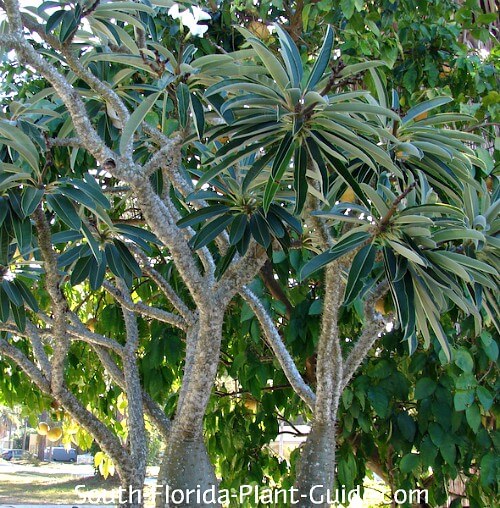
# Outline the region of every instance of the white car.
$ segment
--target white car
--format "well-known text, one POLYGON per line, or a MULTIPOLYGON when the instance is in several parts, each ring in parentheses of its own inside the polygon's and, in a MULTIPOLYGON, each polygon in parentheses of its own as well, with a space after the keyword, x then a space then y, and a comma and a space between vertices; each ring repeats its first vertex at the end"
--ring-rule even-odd
POLYGON ((93 465, 94 463, 94 456, 89 453, 84 453, 86 454, 79 454, 77 458, 77 464, 83 464, 87 465, 89 464, 93 465))
POLYGON ((44 454, 44 460, 48 461, 61 462, 70 462, 72 463, 77 461, 77 454, 76 450, 72 448, 68 449, 61 447, 54 447, 50 448, 46 448, 44 454))

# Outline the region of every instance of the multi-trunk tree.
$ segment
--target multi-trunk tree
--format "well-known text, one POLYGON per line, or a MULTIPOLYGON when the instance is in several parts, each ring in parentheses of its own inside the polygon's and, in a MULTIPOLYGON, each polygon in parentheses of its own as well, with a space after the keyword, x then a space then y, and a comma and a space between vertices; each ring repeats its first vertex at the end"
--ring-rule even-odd
MULTIPOLYGON (((251 337, 262 335, 270 361, 257 372, 261 389, 275 390, 278 378, 292 390, 312 425, 298 460, 293 483, 304 497, 299 506, 313 506, 307 496, 313 486, 324 485, 323 492, 334 484, 339 404, 355 372, 384 333, 394 327, 411 352, 432 342, 444 363, 453 357, 449 331, 468 316, 472 337, 497 318, 498 190, 487 186, 488 165, 475 150, 484 140, 464 128, 473 118, 450 110, 451 97, 436 93, 408 110, 395 91, 388 92, 384 61, 339 58, 332 29, 324 25, 322 44, 299 52, 297 31, 276 25, 272 34, 234 27, 232 48, 221 46, 218 34, 191 45, 187 28, 173 19, 178 17, 195 32, 202 16, 198 7, 182 16, 166 2, 44 2, 38 7, 21 9, 17 0, 1 0, 7 17, 0 43, 36 82, 24 77, 18 88, 4 90, 9 103, 0 120, 1 161, 1 354, 16 364, 40 390, 92 436, 113 462, 124 486, 143 489, 146 460, 146 424, 156 425, 167 442, 158 483, 174 488, 207 490, 219 482, 204 434, 204 420, 214 387, 223 393, 231 382, 252 391, 242 365, 254 346, 228 338, 238 335, 234 304, 242 305, 252 320, 251 337), (126 430, 118 430, 101 406, 116 405, 120 392, 126 399, 126 430), (291 338, 293 328, 306 341, 307 361, 291 338), (366 76, 372 92, 362 89, 360 75, 366 76), (305 337, 307 315, 314 325, 305 337), (170 355, 170 370, 159 368, 170 355), (310 376, 302 376, 305 362, 310 376)), ((477 407, 468 390, 462 403, 476 423, 477 407)), ((385 401, 376 389, 369 397, 376 409, 385 401)), ((468 359, 463 352, 458 367, 469 373, 468 359)), ((417 464, 409 448, 405 465, 417 464)))

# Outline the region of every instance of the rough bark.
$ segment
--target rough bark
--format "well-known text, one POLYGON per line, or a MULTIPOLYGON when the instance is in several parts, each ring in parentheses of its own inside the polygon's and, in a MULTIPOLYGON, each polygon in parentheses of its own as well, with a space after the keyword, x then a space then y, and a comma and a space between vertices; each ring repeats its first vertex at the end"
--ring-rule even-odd
POLYGON ((322 498, 327 499, 328 490, 333 488, 335 465, 335 425, 343 375, 343 359, 338 328, 338 312, 343 294, 342 271, 344 267, 339 263, 333 263, 325 269, 325 292, 322 322, 317 354, 316 382, 317 388, 314 410, 314 420, 299 461, 296 479, 296 484, 301 500, 300 507, 307 508, 314 506, 329 506, 326 501, 318 505, 317 501, 322 498))
MULTIPOLYGON (((301 508, 309 508, 315 506, 330 506, 329 500, 335 501, 334 482, 335 474, 336 426, 339 402, 342 392, 364 359, 384 328, 386 323, 373 309, 374 303, 386 290, 385 284, 377 287, 365 305, 365 327, 345 360, 342 350, 338 324, 338 313, 342 302, 344 290, 344 280, 343 272, 348 269, 348 259, 343 259, 329 265, 325 271, 325 292, 322 322, 317 354, 316 381, 317 388, 314 409, 314 419, 298 464, 295 485, 299 492, 301 508)), ((323 241, 328 241, 324 236, 323 241)))
POLYGON ((221 506, 217 504, 203 502, 202 497, 199 503, 194 494, 191 499, 185 498, 183 502, 173 504, 169 501, 177 501, 174 496, 174 491, 191 492, 198 492, 203 496, 204 493, 214 492, 215 497, 217 497, 218 487, 217 480, 214 469, 207 452, 205 444, 201 435, 191 438, 176 438, 174 433, 169 441, 158 480, 157 503, 157 508, 168 508, 172 506, 189 507, 221 506), (170 494, 165 490, 168 485, 170 494))
POLYGON ((143 503, 139 497, 142 492, 146 471, 146 461, 147 447, 145 426, 143 410, 143 396, 136 356, 139 345, 139 334, 136 316, 127 308, 133 304, 126 285, 121 279, 117 283, 125 302, 122 307, 127 335, 127 339, 122 358, 124 373, 125 392, 128 400, 127 412, 128 418, 128 437, 131 459, 131 469, 129 478, 121 478, 124 483, 133 489, 128 500, 132 507, 139 506, 143 503))
POLYGON ((335 460, 336 441, 335 436, 335 425, 333 421, 327 422, 313 421, 311 431, 303 448, 297 470, 295 486, 298 491, 297 497, 301 499, 298 505, 301 508, 311 508, 315 506, 326 507, 331 505, 326 500, 328 499, 328 490, 332 491, 334 482, 335 460), (326 501, 318 504, 318 502, 322 498, 326 501))
POLYGON ((285 345, 273 320, 255 294, 249 288, 245 287, 241 292, 242 296, 253 311, 257 318, 264 333, 265 338, 279 362, 288 380, 295 391, 308 406, 313 410, 315 402, 315 396, 312 390, 306 383, 300 374, 292 358, 285 345))
MULTIPOLYGON (((221 344, 224 309, 216 305, 215 301, 211 308, 200 311, 198 327, 188 336, 186 348, 186 361, 177 410, 158 477, 158 486, 169 486, 171 491, 179 489, 185 492, 191 490, 204 492, 213 489, 218 490, 214 468, 208 456, 203 439, 203 420, 217 371, 221 344)), ((160 490, 157 500, 157 508, 166 508, 170 507, 165 490, 160 490)), ((209 506, 202 503, 191 502, 187 504, 181 504, 175 506, 209 506)))

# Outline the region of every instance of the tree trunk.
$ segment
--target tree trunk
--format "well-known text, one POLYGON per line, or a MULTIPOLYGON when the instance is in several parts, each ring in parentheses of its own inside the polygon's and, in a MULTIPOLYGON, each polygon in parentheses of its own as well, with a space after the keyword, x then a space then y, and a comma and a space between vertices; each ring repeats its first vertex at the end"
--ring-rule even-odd
POLYGON ((303 448, 298 465, 295 486, 298 491, 296 498, 300 500, 297 506, 301 508, 324 507, 330 506, 329 497, 335 502, 335 494, 333 490, 334 482, 336 437, 335 432, 335 425, 332 421, 327 423, 319 422, 314 422, 311 431, 303 448))
POLYGON ((218 484, 213 465, 210 460, 202 437, 191 440, 183 439, 176 439, 172 436, 165 455, 158 478, 159 478, 156 492, 157 508, 168 508, 172 506, 181 507, 208 507, 221 506, 217 503, 218 489, 218 484))
MULTIPOLYGON (((334 489, 336 438, 336 425, 339 401, 342 393, 343 367, 343 356, 340 344, 338 325, 338 311, 340 307, 343 291, 343 283, 342 278, 343 266, 334 263, 327 267, 325 275, 325 296, 320 337, 317 349, 316 384, 317 388, 313 424, 303 449, 298 465, 295 485, 298 490, 299 508, 329 507, 336 498, 334 489)), ((328 244, 328 238, 325 232, 324 245, 328 244)), ((321 233, 321 223, 316 227, 321 233)))
POLYGON ((223 306, 217 304, 205 311, 200 311, 198 326, 187 335, 186 354, 183 381, 179 396, 177 410, 158 477, 156 504, 157 508, 169 508, 173 506, 195 507, 220 506, 216 501, 218 496, 217 481, 214 468, 210 461, 203 439, 203 419, 215 379, 219 360, 224 310, 223 306))
POLYGON ((135 477, 133 473, 129 475, 120 475, 120 482, 121 490, 119 494, 118 505, 121 508, 143 508, 144 504, 144 496, 143 483, 135 477))
POLYGON ((38 435, 37 438, 37 457, 40 461, 44 461, 46 459, 45 458, 46 436, 38 435))

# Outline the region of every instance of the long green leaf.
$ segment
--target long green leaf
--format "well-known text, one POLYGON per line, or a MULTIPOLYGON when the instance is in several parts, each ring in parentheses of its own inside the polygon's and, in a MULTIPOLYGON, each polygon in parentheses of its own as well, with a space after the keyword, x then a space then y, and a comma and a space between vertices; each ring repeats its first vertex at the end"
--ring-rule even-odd
POLYGON ((93 209, 95 205, 94 201, 85 193, 82 191, 80 189, 68 186, 58 186, 58 194, 61 194, 67 197, 71 200, 84 206, 88 208, 93 209))
POLYGON ((433 235, 433 240, 438 243, 442 242, 455 241, 473 240, 486 241, 486 239, 483 233, 477 230, 469 229, 461 229, 457 228, 455 229, 448 229, 438 232, 433 235))
POLYGON ((144 12, 153 16, 157 14, 156 13, 153 7, 139 3, 131 1, 116 1, 116 2, 100 4, 95 11, 96 14, 106 13, 106 16, 113 17, 112 15, 116 10, 127 11, 132 13, 139 12, 144 12))
POLYGON ((309 262, 304 265, 300 273, 300 280, 302 280, 331 262, 360 246, 372 236, 364 231, 354 231, 340 239, 338 243, 334 247, 310 260, 309 262))
POLYGON ((252 165, 246 174, 242 184, 242 191, 245 192, 254 179, 255 179, 274 156, 273 150, 270 149, 265 155, 261 157, 254 163, 252 165))
POLYGON ((379 216, 384 217, 389 211, 389 207, 386 203, 382 196, 378 193, 376 189, 364 183, 361 183, 360 186, 364 193, 372 203, 372 207, 376 209, 379 216))
POLYGON ((65 14, 66 10, 59 10, 55 12, 46 20, 45 27, 44 26, 45 32, 45 33, 49 33, 61 23, 62 18, 65 14))
POLYGON ((25 216, 30 216, 35 210, 39 204, 41 200, 44 193, 44 189, 39 189, 32 187, 27 187, 23 195, 21 202, 21 207, 25 216))
POLYGON ((122 261, 131 273, 137 277, 139 277, 143 274, 137 262, 125 244, 121 240, 114 239, 113 242, 119 253, 122 261))
POLYGON ((202 208, 191 213, 177 222, 177 225, 182 228, 190 226, 194 226, 208 219, 227 212, 231 209, 228 205, 216 204, 211 206, 202 208))
POLYGON ((105 209, 110 209, 110 203, 107 197, 103 193, 101 188, 92 175, 85 173, 84 176, 84 180, 76 179, 72 179, 68 182, 76 187, 86 194, 86 195, 105 209))
POLYGON ((48 204, 65 224, 71 228, 76 230, 80 230, 81 226, 81 219, 75 210, 73 205, 71 201, 66 197, 62 195, 49 194, 46 198, 48 204))
POLYGON ((125 278, 126 276, 126 270, 122 262, 120 254, 118 250, 115 245, 110 243, 106 243, 105 248, 105 252, 107 263, 110 269, 116 277, 125 278))
POLYGON ((339 74, 342 77, 346 77, 352 75, 357 74, 366 70, 375 68, 383 66, 387 67, 387 63, 383 61, 379 60, 372 60, 374 61, 361 62, 361 63, 349 65, 345 67, 339 74))
POLYGON ((209 97, 220 92, 225 91, 241 94, 241 92, 245 92, 269 98, 275 100, 284 99, 274 89, 261 83, 256 83, 240 80, 242 79, 227 79, 209 87, 205 92, 205 97, 209 97))
POLYGON ((258 151, 261 146, 257 142, 244 148, 238 152, 224 159, 220 162, 201 175, 196 187, 199 188, 210 181, 227 168, 243 158, 247 155, 254 152, 258 151))
POLYGON ((144 62, 141 56, 137 55, 127 55, 112 53, 113 54, 105 53, 99 53, 97 54, 93 53, 87 57, 82 59, 82 63, 88 65, 90 61, 100 61, 116 63, 129 67, 132 67, 140 69, 150 74, 155 75, 156 71, 153 70, 151 66, 144 62))
POLYGON ((198 97, 194 94, 190 94, 191 106, 193 116, 192 116, 195 128, 198 135, 198 139, 202 139, 205 129, 205 116, 203 106, 201 102, 198 97))
POLYGON ((177 103, 178 107, 179 123, 182 128, 186 127, 188 121, 189 115, 190 95, 188 86, 184 83, 180 83, 177 87, 176 92, 177 103))
POLYGON ((426 112, 450 102, 453 100, 451 97, 438 97, 419 104, 410 109, 402 120, 402 124, 406 124, 418 116, 426 112))
POLYGON ((344 300, 344 304, 348 305, 354 301, 359 294, 363 287, 365 278, 371 273, 375 259, 376 249, 373 243, 365 246, 357 253, 352 262, 346 286, 344 300))
POLYGON ((10 301, 16 306, 22 306, 24 302, 21 294, 16 286, 12 283, 6 280, 2 280, 2 286, 10 301))
POLYGON ((102 262, 103 254, 100 248, 99 244, 88 227, 82 222, 81 231, 86 239, 88 243, 96 262, 100 264, 102 262))
POLYGON ((102 254, 103 260, 99 263, 95 261, 91 264, 89 272, 89 278, 90 288, 95 291, 99 289, 103 282, 106 271, 106 261, 104 251, 102 254))
POLYGON ((230 245, 236 245, 240 241, 243 236, 248 225, 248 220, 246 214, 238 214, 235 218, 231 226, 229 236, 229 241, 230 245))
POLYGON ((434 304, 432 299, 423 286, 414 279, 414 287, 419 299, 422 303, 422 308, 448 360, 451 360, 451 350, 446 336, 439 321, 439 313, 434 304))
POLYGON ((283 177, 289 165, 293 150, 293 143, 292 145, 293 138, 291 133, 287 133, 279 147, 278 152, 272 166, 271 177, 268 181, 264 193, 263 204, 264 212, 267 213, 272 202, 279 188, 281 180, 283 177))
POLYGON ((272 204, 269 211, 273 213, 277 216, 283 221, 290 225, 290 226, 298 235, 302 234, 302 226, 299 220, 291 214, 283 207, 276 204, 272 204))
POLYGON ((234 215, 227 215, 227 214, 216 218, 204 226, 190 241, 191 246, 193 250, 197 250, 205 246, 215 239, 234 219, 234 215))
POLYGON ((498 271, 492 266, 484 262, 471 257, 465 255, 447 251, 446 256, 463 265, 470 268, 475 270, 493 275, 498 276, 498 271))
POLYGON ((124 127, 120 141, 120 153, 124 154, 137 129, 160 96, 161 92, 156 92, 145 98, 136 110, 132 114, 124 127))
POLYGON ((25 329, 26 325, 26 314, 25 310, 23 306, 17 306, 11 302, 11 311, 17 326, 22 333, 25 329))
POLYGON ((21 294, 24 300, 27 304, 34 312, 38 312, 39 308, 36 300, 31 292, 23 281, 17 277, 14 279, 14 283, 21 294))
POLYGON ((409 260, 424 267, 428 265, 428 262, 414 251, 410 249, 404 245, 396 241, 388 241, 389 245, 399 254, 409 260))
POLYGON ((294 182, 293 184, 295 192, 295 202, 294 215, 300 215, 305 204, 308 190, 308 183, 306 175, 307 173, 307 152, 306 147, 301 144, 295 149, 294 158, 294 182))
MULTIPOLYGON (((6 138, 5 144, 9 144, 13 148, 25 159, 35 172, 37 175, 39 172, 39 157, 37 148, 28 136, 19 128, 5 121, 0 121, 0 134, 6 138)), ((0 137, 0 145, 3 141, 0 137)))
POLYGON ((290 36, 281 26, 277 24, 276 28, 280 42, 284 61, 287 68, 288 74, 293 87, 299 87, 303 76, 303 67, 300 55, 294 42, 290 36))
POLYGON ((379 106, 371 104, 366 104, 358 102, 336 103, 328 107, 327 111, 329 110, 335 113, 339 112, 356 113, 364 114, 366 115, 373 114, 385 116, 395 120, 399 120, 400 119, 398 115, 392 111, 386 108, 379 106))
POLYGON ((251 216, 250 223, 250 228, 252 235, 258 243, 267 249, 271 241, 271 236, 269 232, 269 227, 265 219, 259 213, 255 213, 251 216))
POLYGON ((71 273, 70 278, 70 282, 72 286, 75 286, 82 282, 89 274, 91 265, 96 260, 91 256, 78 259, 71 273))
POLYGON ((418 213, 423 215, 430 214, 438 214, 442 216, 448 216, 460 219, 464 219, 464 212, 460 209, 454 206, 442 203, 437 203, 435 204, 430 204, 420 205, 409 207, 399 213, 400 216, 410 215, 418 213))
POLYGON ((20 220, 12 214, 12 223, 16 239, 22 256, 26 258, 26 256, 30 253, 32 246, 32 230, 31 223, 29 219, 20 220))
POLYGON ((28 173, 21 173, 11 174, 5 173, 0 175, 0 193, 2 193, 9 189, 13 188, 17 188, 22 185, 23 181, 30 179, 31 175, 28 173))
POLYGON ((329 63, 334 39, 334 31, 332 27, 328 25, 323 44, 314 65, 305 88, 307 90, 313 89, 321 79, 329 63))
POLYGON ((288 88, 290 81, 286 72, 279 61, 267 47, 259 40, 252 36, 247 38, 247 40, 251 45, 266 68, 275 81, 279 88, 284 91, 288 88))
POLYGON ((456 122, 467 122, 467 123, 475 121, 475 117, 468 115, 464 114, 448 113, 440 113, 442 114, 433 115, 427 118, 418 121, 419 126, 433 125, 444 124, 450 124, 456 122))
POLYGON ((434 252, 429 252, 426 254, 429 259, 440 266, 444 269, 455 274, 469 283, 472 280, 470 275, 464 268, 460 263, 458 263, 446 255, 446 251, 438 251, 434 252))

